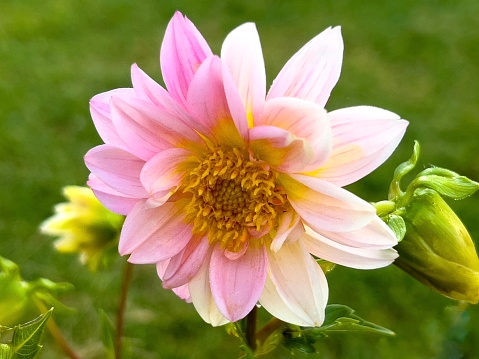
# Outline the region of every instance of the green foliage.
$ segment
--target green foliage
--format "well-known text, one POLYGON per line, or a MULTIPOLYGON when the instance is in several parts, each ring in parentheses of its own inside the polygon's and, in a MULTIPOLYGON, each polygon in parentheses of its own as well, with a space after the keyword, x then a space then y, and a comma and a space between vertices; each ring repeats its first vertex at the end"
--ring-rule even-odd
POLYGON ((339 333, 352 332, 354 336, 358 332, 365 332, 391 336, 395 333, 388 329, 363 319, 355 314, 354 310, 344 305, 334 304, 326 306, 326 315, 325 320, 322 326, 318 328, 306 328, 288 329, 282 333, 285 337, 283 345, 294 352, 296 350, 305 353, 316 353, 315 345, 317 341, 339 333))
POLYGON ((15 326, 12 330, 12 338, 10 342, 5 344, 0 344, 0 359, 34 359, 42 347, 40 343, 42 338, 44 328, 54 308, 51 308, 50 310, 31 321, 27 323, 15 326))

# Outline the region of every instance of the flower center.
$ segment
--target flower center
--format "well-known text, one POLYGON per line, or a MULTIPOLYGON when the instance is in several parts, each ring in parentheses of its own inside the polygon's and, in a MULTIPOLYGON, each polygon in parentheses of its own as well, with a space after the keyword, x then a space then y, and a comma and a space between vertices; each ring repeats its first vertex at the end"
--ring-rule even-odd
POLYGON ((278 173, 270 169, 266 163, 250 159, 245 153, 236 148, 226 150, 220 147, 216 147, 198 161, 198 165, 186 178, 183 192, 192 194, 191 200, 186 209, 187 215, 187 220, 193 222, 193 234, 207 234, 211 243, 220 242, 221 246, 233 252, 239 252, 250 238, 257 238, 261 241, 269 231, 277 227, 278 215, 286 201, 286 194, 276 183, 278 173))

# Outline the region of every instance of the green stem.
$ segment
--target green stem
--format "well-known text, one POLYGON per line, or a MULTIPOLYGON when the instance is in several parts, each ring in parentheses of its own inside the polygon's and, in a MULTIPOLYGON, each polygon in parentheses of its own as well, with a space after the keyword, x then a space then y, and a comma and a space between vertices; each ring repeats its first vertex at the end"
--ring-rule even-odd
MULTIPOLYGON (((66 339, 62 333, 60 329, 54 320, 52 315, 47 321, 46 325, 48 329, 55 341, 67 356, 72 359, 80 359, 80 356, 75 352, 66 339)), ((48 310, 44 303, 39 300, 36 300, 36 303, 42 313, 46 313, 48 310)))
POLYGON ((133 266, 130 262, 126 262, 121 285, 120 301, 119 303, 116 320, 116 324, 115 349, 115 359, 121 359, 122 343, 124 328, 124 315, 126 307, 127 302, 127 298, 129 287, 132 277, 133 266))
POLYGON ((272 333, 276 331, 280 328, 282 327, 287 328, 286 323, 275 317, 274 317, 268 321, 257 333, 257 338, 260 343, 263 343, 272 333))
POLYGON ((254 306, 250 313, 247 315, 246 320, 246 325, 245 332, 246 342, 247 344, 251 349, 253 352, 256 348, 256 336, 257 314, 257 308, 258 307, 254 306))

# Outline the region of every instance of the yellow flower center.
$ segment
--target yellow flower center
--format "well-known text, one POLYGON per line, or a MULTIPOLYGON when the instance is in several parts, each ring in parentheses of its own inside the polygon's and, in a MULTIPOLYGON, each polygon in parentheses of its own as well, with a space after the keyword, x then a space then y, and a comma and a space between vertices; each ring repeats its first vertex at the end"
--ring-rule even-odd
POLYGON ((193 234, 207 234, 211 243, 220 242, 221 246, 233 252, 239 252, 250 238, 257 238, 259 242, 264 241, 264 236, 277 227, 278 215, 286 201, 286 195, 276 182, 278 173, 270 169, 266 163, 249 158, 248 154, 236 148, 226 149, 219 147, 215 147, 202 158, 198 160, 198 166, 188 174, 185 181, 184 193, 192 193, 192 198, 186 208, 187 220, 193 222, 193 234))

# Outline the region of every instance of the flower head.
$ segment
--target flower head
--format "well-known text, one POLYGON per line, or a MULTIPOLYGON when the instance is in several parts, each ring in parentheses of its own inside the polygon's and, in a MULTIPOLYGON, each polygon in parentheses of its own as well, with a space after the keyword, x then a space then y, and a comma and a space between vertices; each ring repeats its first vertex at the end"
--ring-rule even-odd
POLYGON ((79 253, 81 262, 87 264, 91 270, 96 270, 102 262, 106 261, 106 253, 117 246, 120 230, 124 220, 124 216, 112 212, 105 208, 98 200, 90 189, 86 187, 74 186, 66 186, 63 190, 64 195, 70 202, 57 204, 55 207, 55 214, 43 222, 40 227, 42 233, 59 237, 54 244, 56 249, 61 252, 72 253, 79 253))
POLYGON ((394 113, 374 107, 361 106, 326 112, 324 106, 339 77, 342 60, 343 44, 339 28, 329 28, 310 41, 289 60, 267 93, 264 63, 258 34, 253 23, 243 24, 228 35, 223 44, 220 57, 214 55, 204 39, 191 22, 180 13, 176 13, 167 28, 159 57, 166 91, 133 64, 132 69, 133 88, 113 90, 96 96, 90 102, 93 121, 105 144, 94 148, 86 154, 85 161, 91 172, 89 184, 97 196, 109 209, 127 216, 120 238, 119 250, 122 255, 130 254, 129 261, 135 263, 155 263, 164 287, 173 289, 179 296, 193 303, 201 316, 214 326, 241 319, 259 302, 272 314, 285 321, 303 326, 318 326, 323 322, 328 290, 324 273, 312 255, 336 263, 357 268, 378 268, 389 264, 398 256, 392 247, 397 243, 393 233, 376 215, 372 206, 341 187, 367 175, 389 157, 404 134, 407 123, 394 113))

